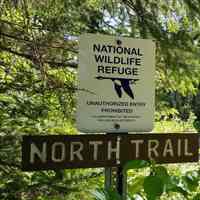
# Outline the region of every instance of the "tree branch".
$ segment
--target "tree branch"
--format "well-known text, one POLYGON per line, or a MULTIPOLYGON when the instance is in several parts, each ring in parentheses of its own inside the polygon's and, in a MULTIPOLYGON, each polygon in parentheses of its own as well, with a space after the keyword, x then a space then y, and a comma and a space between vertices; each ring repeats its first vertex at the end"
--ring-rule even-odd
POLYGON ((16 168, 21 169, 21 165, 16 163, 11 163, 4 161, 0 159, 0 165, 7 166, 8 167, 12 167, 16 168))
POLYGON ((0 35, 13 39, 22 41, 27 42, 31 42, 29 39, 21 38, 14 35, 7 34, 7 33, 0 32, 0 35))
MULTIPOLYGON (((39 47, 42 47, 40 46, 54 49, 59 49, 72 52, 74 53, 78 53, 78 51, 76 49, 72 48, 67 48, 63 46, 59 46, 46 44, 41 44, 37 43, 36 45, 39 47)), ((7 33, 0 32, 0 36, 1 34, 2 36, 10 38, 15 40, 20 41, 31 43, 34 41, 29 40, 29 39, 17 37, 16 35, 11 35, 7 33)))
POLYGON ((17 26, 21 28, 23 31, 24 27, 19 24, 9 21, 0 19, 0 22, 6 24, 10 25, 11 26, 17 26))
POLYGON ((50 65, 50 66, 54 66, 54 68, 57 67, 68 67, 72 68, 77 69, 78 65, 77 61, 74 60, 65 62, 66 61, 60 62, 56 62, 52 60, 51 61, 45 60, 47 61, 43 61, 46 63, 50 65))
MULTIPOLYGON (((73 61, 68 61, 64 62, 66 61, 57 62, 52 60, 48 60, 42 59, 43 63, 49 64, 50 66, 55 68, 56 67, 68 67, 72 68, 77 69, 78 65, 77 61, 71 60, 73 61)), ((0 49, 2 50, 16 55, 27 59, 33 62, 37 60, 36 59, 33 55, 19 52, 12 49, 11 48, 0 45, 0 49)))
POLYGON ((10 66, 2 60, 0 60, 0 66, 1 66, 5 67, 10 66))
POLYGON ((2 46, 0 43, 0 49, 2 50, 16 55, 30 60, 33 61, 33 56, 32 56, 28 54, 22 53, 15 51, 8 47, 2 46))

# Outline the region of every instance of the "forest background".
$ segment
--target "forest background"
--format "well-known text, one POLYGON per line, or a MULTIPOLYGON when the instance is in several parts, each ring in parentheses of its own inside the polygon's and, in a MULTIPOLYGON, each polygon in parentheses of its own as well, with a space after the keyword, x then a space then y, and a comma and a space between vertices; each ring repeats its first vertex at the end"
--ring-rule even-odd
MULTIPOLYGON (((135 38, 148 38, 156 41, 156 99, 155 128, 152 132, 200 132, 200 0, 194 0, 113 0, 0 0, 0 146, 0 199, 11 200, 45 200, 49 199, 56 200, 75 200, 80 199, 115 200, 119 198, 115 191, 106 191, 102 189, 104 180, 103 169, 89 169, 42 171, 29 173, 22 172, 20 168, 21 158, 20 152, 22 135, 77 134, 75 117, 76 105, 76 93, 79 89, 76 84, 78 63, 78 35, 85 33, 96 33, 125 36, 135 38)), ((129 170, 128 187, 128 198, 134 200, 179 199, 200 200, 200 169, 198 164, 165 165, 149 164, 142 162, 132 163, 133 170, 129 170)))

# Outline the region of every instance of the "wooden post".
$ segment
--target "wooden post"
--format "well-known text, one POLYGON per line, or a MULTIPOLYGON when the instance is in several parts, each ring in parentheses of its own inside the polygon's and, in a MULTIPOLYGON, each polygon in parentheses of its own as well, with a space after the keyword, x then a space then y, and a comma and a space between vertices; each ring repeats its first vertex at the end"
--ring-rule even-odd
POLYGON ((105 177, 104 186, 105 190, 109 190, 111 188, 112 184, 112 168, 111 167, 107 167, 106 169, 105 167, 105 177))
POLYGON ((119 194, 122 198, 122 200, 126 200, 127 190, 127 176, 126 172, 123 171, 123 167, 122 166, 118 166, 120 167, 117 167, 117 171, 116 184, 116 188, 119 194))
MULTIPOLYGON (((117 167, 116 178, 116 188, 118 192, 122 199, 122 200, 126 200, 127 192, 127 173, 123 170, 123 166, 119 165, 121 166, 117 167)), ((128 135, 128 132, 124 132, 126 133, 120 133, 123 135, 128 135)))
MULTIPOLYGON (((107 190, 111 189, 112 185, 112 167, 106 167, 105 170, 105 175, 104 186, 105 190, 107 190)), ((106 133, 108 135, 113 133, 106 133)))

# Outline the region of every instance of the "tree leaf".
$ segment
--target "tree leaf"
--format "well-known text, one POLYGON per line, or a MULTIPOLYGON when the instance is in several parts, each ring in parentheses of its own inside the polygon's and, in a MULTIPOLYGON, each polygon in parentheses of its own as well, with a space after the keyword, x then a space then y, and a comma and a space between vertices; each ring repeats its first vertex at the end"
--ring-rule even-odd
POLYGON ((92 193, 95 198, 95 200, 121 200, 121 197, 116 191, 112 190, 96 189, 98 190, 92 191, 92 193))
POLYGON ((164 186, 163 182, 159 177, 155 176, 149 176, 145 178, 144 181, 143 188, 144 186, 144 191, 147 195, 148 199, 152 199, 152 200, 157 198, 157 197, 161 196, 164 190, 164 186))
POLYGON ((134 196, 132 200, 145 200, 142 198, 143 197, 138 194, 134 195, 134 196))
POLYGON ((180 177, 174 176, 170 176, 167 180, 166 186, 166 190, 167 192, 171 191, 180 193, 184 195, 185 196, 189 195, 188 194, 188 187, 185 181, 180 177))
POLYGON ((144 179, 146 177, 139 175, 141 176, 136 177, 132 182, 134 183, 130 184, 129 185, 128 191, 132 194, 135 194, 140 192, 143 187, 144 179))
POLYGON ((124 165, 123 170, 126 171, 130 169, 137 169, 146 167, 150 166, 150 163, 148 161, 142 160, 133 160, 129 161, 124 165))
POLYGON ((199 200, 200 198, 200 193, 197 194, 197 196, 196 194, 192 200, 199 200))

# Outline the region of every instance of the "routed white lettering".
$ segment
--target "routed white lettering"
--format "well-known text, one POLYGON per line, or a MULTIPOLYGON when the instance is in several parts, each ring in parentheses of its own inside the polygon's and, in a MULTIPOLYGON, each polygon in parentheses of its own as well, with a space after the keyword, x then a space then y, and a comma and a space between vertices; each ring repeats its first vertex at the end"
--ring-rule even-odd
POLYGON ((42 150, 39 150, 37 146, 33 143, 31 143, 30 148, 30 163, 34 163, 35 161, 36 154, 40 159, 42 163, 45 163, 47 160, 47 144, 45 141, 42 145, 42 150))
POLYGON ((112 141, 108 141, 108 153, 107 151, 108 155, 108 160, 111 160, 111 157, 112 153, 115 153, 116 157, 116 162, 118 163, 119 162, 120 150, 120 137, 117 138, 116 146, 114 147, 112 147, 112 141))
POLYGON ((159 155, 157 149, 159 145, 159 141, 157 140, 149 140, 148 143, 148 157, 152 159, 154 157, 158 157, 159 155), (151 155, 154 154, 154 156, 151 155))
POLYGON ((70 161, 73 161, 75 159, 75 155, 79 160, 83 160, 83 155, 82 157, 81 152, 83 149, 83 143, 79 142, 71 142, 70 147, 70 161), (76 150, 75 151, 75 146, 79 146, 80 147, 76 150))
POLYGON ((64 161, 65 157, 65 145, 63 143, 59 142, 55 142, 52 146, 52 159, 51 157, 52 161, 56 162, 60 162, 64 161), (60 148, 58 149, 60 149, 60 157, 56 157, 56 149, 60 148))
POLYGON ((93 151, 93 159, 96 160, 97 160, 98 156, 98 146, 103 144, 103 142, 101 141, 91 141, 90 140, 89 145, 93 145, 94 150, 93 151))
POLYGON ((189 146, 188 139, 185 139, 184 142, 184 151, 185 149, 184 154, 186 156, 193 156, 193 154, 191 151, 190 153, 188 148, 189 146))
POLYGON ((164 147, 163 153, 163 157, 166 157, 168 153, 170 156, 174 156, 174 154, 172 142, 170 139, 167 139, 164 147))
POLYGON ((131 144, 135 144, 135 155, 137 159, 139 156, 139 150, 140 144, 143 144, 144 142, 144 140, 131 140, 131 144))

